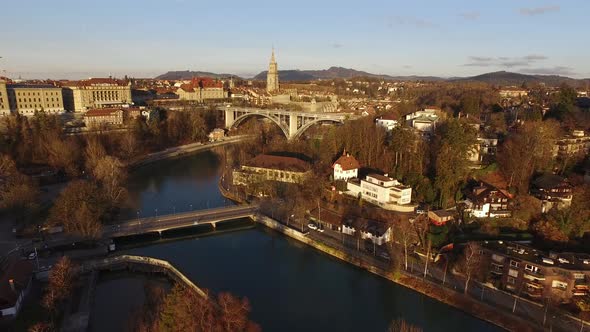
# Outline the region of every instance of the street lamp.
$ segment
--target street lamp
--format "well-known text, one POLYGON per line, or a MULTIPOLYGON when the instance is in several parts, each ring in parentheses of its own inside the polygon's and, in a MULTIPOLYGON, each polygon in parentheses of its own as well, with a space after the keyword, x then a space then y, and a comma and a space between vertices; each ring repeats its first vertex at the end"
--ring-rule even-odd
POLYGON ((193 205, 192 204, 188 205, 190 206, 190 211, 193 211, 193 205))
POLYGON ((155 212, 156 219, 158 216, 158 210, 156 207, 155 212))

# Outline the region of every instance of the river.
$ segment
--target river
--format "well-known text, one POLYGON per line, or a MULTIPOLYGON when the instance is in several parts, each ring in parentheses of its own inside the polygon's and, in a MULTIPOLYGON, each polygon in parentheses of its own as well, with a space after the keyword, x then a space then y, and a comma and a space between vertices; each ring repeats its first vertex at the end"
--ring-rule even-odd
MULTIPOLYGON (((246 229, 180 240, 147 244, 123 249, 122 253, 145 255, 168 260, 201 287, 217 292, 228 291, 236 295, 249 297, 252 307, 251 318, 262 326, 263 331, 385 331, 393 319, 402 318, 421 327, 426 331, 497 331, 501 329, 439 302, 321 253, 261 226, 246 229)), ((132 207, 124 212, 126 217, 155 215, 232 204, 221 196, 217 188, 221 164, 213 152, 205 152, 190 157, 164 161, 141 168, 134 172, 129 179, 129 200, 132 207)), ((118 275, 102 278, 98 285, 91 321, 92 331, 126 331, 129 315, 142 304, 144 276, 118 275)))

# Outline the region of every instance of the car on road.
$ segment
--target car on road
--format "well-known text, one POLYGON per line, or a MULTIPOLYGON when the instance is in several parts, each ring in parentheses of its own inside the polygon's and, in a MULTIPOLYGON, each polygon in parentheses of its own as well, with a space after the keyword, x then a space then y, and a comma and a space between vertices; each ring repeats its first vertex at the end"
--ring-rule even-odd
POLYGON ((321 233, 325 232, 324 231, 324 229, 322 228, 318 228, 317 231, 321 233))
POLYGON ((318 228, 315 224, 311 223, 309 223, 308 226, 308 228, 313 230, 317 230, 318 228))
POLYGON ((38 255, 34 252, 32 252, 28 254, 27 259, 30 260, 34 260, 37 256, 38 255))
POLYGON ((386 252, 381 252, 380 254, 379 252, 379 257, 385 259, 385 260, 389 260, 391 259, 390 255, 386 252))

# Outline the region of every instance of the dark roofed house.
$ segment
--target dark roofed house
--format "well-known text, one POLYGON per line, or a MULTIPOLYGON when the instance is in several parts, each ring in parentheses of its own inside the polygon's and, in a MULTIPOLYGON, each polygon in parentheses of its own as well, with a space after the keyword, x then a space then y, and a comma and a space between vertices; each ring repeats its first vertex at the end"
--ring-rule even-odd
POLYGON ((571 204, 573 196, 573 189, 571 184, 561 176, 553 174, 543 174, 535 179, 532 184, 531 193, 542 201, 542 214, 553 208, 560 209, 569 207, 571 204))
POLYGON ((512 200, 512 195, 506 190, 497 188, 484 182, 480 182, 465 193, 467 197, 465 202, 467 207, 466 211, 470 212, 470 215, 477 218, 491 218, 510 217, 512 214, 510 208, 510 204, 512 200))
POLYGON ((21 307, 22 303, 30 288, 33 272, 33 266, 31 262, 27 260, 15 260, 9 262, 0 272, 0 312, 2 317, 15 317, 18 313, 21 307))
POLYGON ((307 177, 311 170, 311 165, 307 162, 298 158, 265 154, 261 154, 242 165, 240 169, 233 172, 233 181, 234 185, 246 185, 266 181, 275 181, 289 183, 301 183, 307 177))

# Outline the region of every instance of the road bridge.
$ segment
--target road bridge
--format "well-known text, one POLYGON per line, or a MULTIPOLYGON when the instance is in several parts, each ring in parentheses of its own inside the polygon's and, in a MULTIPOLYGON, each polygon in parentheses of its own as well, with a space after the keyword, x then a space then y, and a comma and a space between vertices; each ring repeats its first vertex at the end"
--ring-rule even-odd
POLYGON ((256 213, 258 205, 240 205, 238 206, 230 206, 203 210, 199 210, 174 214, 151 217, 141 218, 130 220, 114 225, 104 226, 102 232, 103 238, 111 238, 152 233, 156 232, 161 234, 164 231, 192 227, 202 225, 211 225, 214 229, 218 223, 235 219, 251 217, 256 213))
POLYGON ((285 136, 289 139, 293 139, 297 138, 311 126, 322 123, 342 123, 346 120, 354 117, 353 113, 330 113, 308 112, 301 112, 276 109, 265 109, 227 106, 222 110, 225 115, 225 125, 227 129, 237 128, 243 121, 251 117, 263 117, 268 119, 277 124, 285 136))

